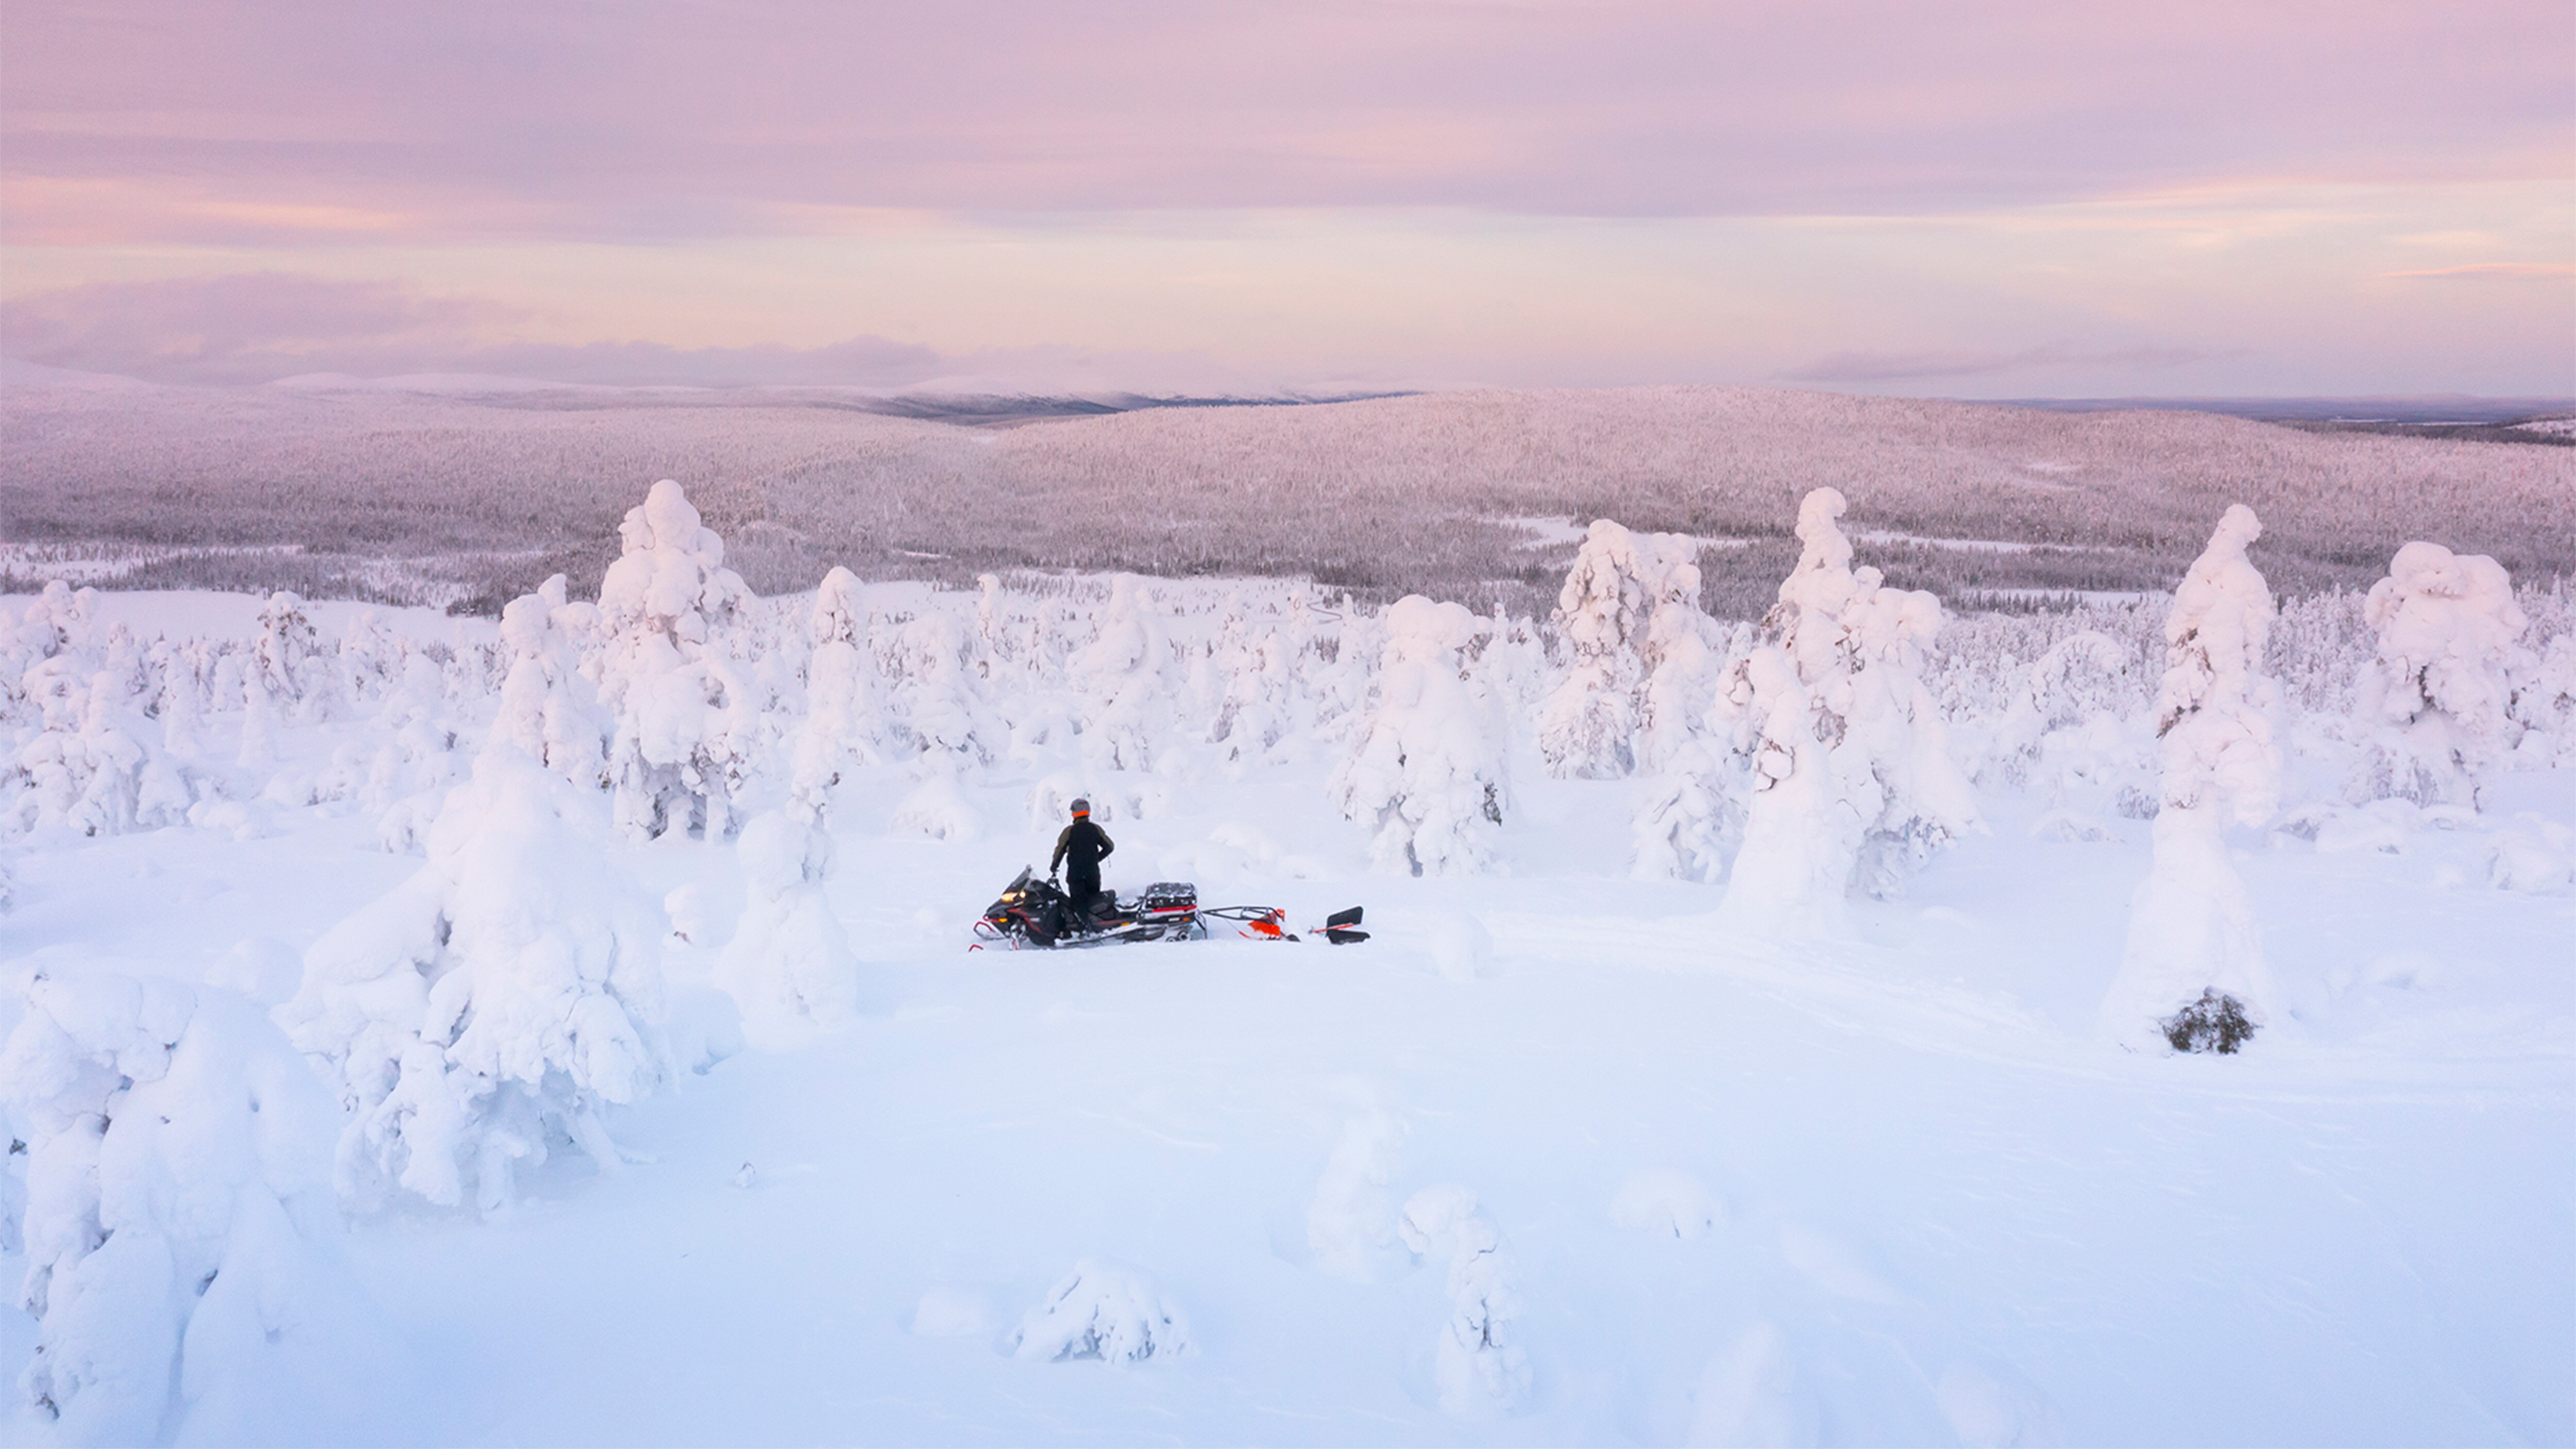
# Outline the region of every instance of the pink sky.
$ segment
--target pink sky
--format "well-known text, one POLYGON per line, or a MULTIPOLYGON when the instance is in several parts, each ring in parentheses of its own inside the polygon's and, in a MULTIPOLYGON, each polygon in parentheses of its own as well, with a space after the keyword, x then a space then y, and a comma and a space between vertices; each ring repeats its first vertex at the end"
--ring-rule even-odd
POLYGON ((1326 3, 1280 5, 68 4, 12 3, 0 113, 0 351, 50 365, 241 382, 302 371, 504 370, 605 380, 912 382, 935 377, 1153 388, 1738 381, 1969 395, 2576 391, 2576 10, 2559 1, 2470 5, 1326 3))

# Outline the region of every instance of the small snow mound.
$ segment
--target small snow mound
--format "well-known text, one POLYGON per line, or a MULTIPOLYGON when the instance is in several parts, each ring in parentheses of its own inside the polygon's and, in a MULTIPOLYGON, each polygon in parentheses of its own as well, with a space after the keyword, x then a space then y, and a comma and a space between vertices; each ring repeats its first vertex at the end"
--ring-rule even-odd
POLYGON ((670 934, 682 942, 694 945, 714 945, 716 917, 703 882, 692 881, 672 889, 664 898, 663 907, 670 924, 670 934))
POLYGON ((1317 1271, 1358 1282, 1371 1281, 1378 1259, 1388 1254, 1395 1240, 1394 1210, 1388 1187, 1409 1127, 1401 1115, 1376 1107, 1350 1118, 1320 1177, 1307 1216, 1308 1241, 1317 1271))
POLYGON ((1079 1261, 1071 1274, 1053 1288, 1045 1301, 1025 1315, 1009 1342, 1014 1358, 1031 1361, 1097 1360, 1116 1366, 1128 1366, 1187 1353, 1191 1344, 1186 1319, 1152 1276, 1140 1268, 1113 1259, 1094 1257, 1079 1261))
POLYGON ((1964 1449, 2052 1449, 2066 1442, 2064 1429, 2048 1400, 2020 1375, 2002 1365, 1965 1358, 1951 1365, 1940 1380, 1935 1396, 1941 1410, 1964 1449))
POLYGON ((1461 912, 1449 915, 1434 932, 1431 945, 1432 957, 1440 975, 1451 982, 1466 983, 1493 974, 1494 944, 1490 933, 1474 916, 1461 912))
POLYGON ((2357 809, 2335 811, 2316 826, 2315 847, 2321 853, 2348 853, 2368 851, 2402 855, 2406 847, 2408 835, 2421 823, 2421 811, 2407 800, 2394 799, 2378 801, 2357 809))
POLYGON ((271 821, 268 811, 257 802, 211 800, 199 802, 188 811, 188 823, 193 827, 210 833, 231 835, 234 839, 245 842, 269 837, 278 833, 271 821))
POLYGON ((909 1329, 913 1336, 927 1338, 969 1337, 989 1333, 995 1325, 989 1302, 983 1293, 951 1287, 936 1287, 923 1294, 916 1304, 909 1329))
POLYGON ((2031 838, 2066 843, 2117 843, 2121 837, 2106 824, 2090 815, 2077 811, 2061 809, 2046 812, 2034 822, 2030 830, 2031 838))
POLYGON ((1905 1295, 1865 1264, 1859 1254, 1844 1243, 1817 1230, 1796 1224, 1783 1224, 1778 1237, 1782 1261, 1827 1292, 1851 1300, 1888 1305, 1902 1305, 1908 1301, 1905 1295))
POLYGON ((899 803, 888 825, 891 832, 916 834, 935 839, 966 841, 978 839, 982 832, 982 816, 964 797, 952 776, 937 774, 926 780, 899 803))
POLYGON ((1694 1446, 1742 1446, 1746 1449, 1800 1449, 1820 1443, 1821 1409, 1776 1324, 1758 1322, 1710 1360, 1701 1377, 1687 1443, 1694 1446))
POLYGON ((210 968, 205 979, 208 985, 239 993, 263 1007, 274 1007, 292 998, 300 987, 303 971, 302 955, 282 942, 268 936, 241 940, 210 968))
POLYGON ((1609 1207, 1612 1220, 1623 1229, 1686 1240, 1707 1236, 1725 1215, 1724 1204, 1697 1179, 1687 1173, 1670 1170, 1651 1170, 1632 1173, 1621 1186, 1609 1207))
POLYGON ((2527 813, 2497 834, 2491 846, 2487 863, 2487 879, 2495 888, 2523 893, 2560 894, 2576 887, 2576 831, 2527 813))

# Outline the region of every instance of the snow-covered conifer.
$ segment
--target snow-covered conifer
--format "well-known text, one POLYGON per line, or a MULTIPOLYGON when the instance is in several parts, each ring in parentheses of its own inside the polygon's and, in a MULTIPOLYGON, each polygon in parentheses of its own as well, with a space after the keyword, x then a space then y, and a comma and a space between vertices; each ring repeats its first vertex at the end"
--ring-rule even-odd
POLYGON ((966 629, 946 613, 934 608, 904 621, 890 631, 891 713, 896 729, 909 740, 923 770, 952 774, 990 761, 999 727, 988 718, 978 680, 971 666, 972 640, 966 629))
POLYGON ((253 637, 249 682, 276 716, 309 722, 327 716, 337 699, 337 652, 325 649, 307 613, 304 600, 293 592, 280 590, 266 599, 258 615, 259 632, 253 637))
POLYGON ((18 751, 15 769, 6 777, 10 786, 9 819, 20 829, 61 828, 92 837, 179 823, 194 800, 185 775, 160 746, 158 734, 134 707, 123 676, 103 670, 90 676, 84 689, 70 672, 71 657, 59 656, 29 673, 44 714, 45 728, 18 751))
POLYGON ((566 577, 557 573, 536 591, 505 605, 498 633, 509 660, 491 733, 578 787, 603 790, 610 785, 606 749, 611 729, 590 680, 580 673, 580 650, 567 630, 557 624, 557 615, 566 608, 566 577))
POLYGON ((1443 1185, 1419 1190, 1408 1199, 1396 1223, 1403 1243, 1419 1257, 1445 1246, 1451 1251, 1446 1286, 1453 1308, 1436 1342, 1434 1371, 1442 1411, 1455 1419, 1486 1420, 1505 1416, 1527 1396, 1530 1379, 1524 1353, 1511 1339, 1508 1326, 1520 1309, 1499 1230, 1479 1208, 1474 1192, 1458 1185, 1443 1185))
POLYGON ((2514 728, 2508 713, 2520 637, 2527 625, 2505 570, 2490 557, 2455 555, 2439 545, 2419 541, 2405 544, 2392 559, 2389 576, 2371 588, 2363 610, 2377 637, 2376 657, 2361 675, 2359 710, 2368 733, 2352 790, 2355 799, 2404 798, 2419 804, 2476 804, 2481 779, 2510 749, 2514 728))
POLYGON ((428 835, 428 864, 403 884, 332 928, 308 949, 303 987, 277 1014, 301 1049, 326 1064, 350 1115, 338 1159, 342 1191, 362 1204, 378 1201, 391 1184, 441 1205, 461 1202, 469 1182, 485 1211, 511 1201, 514 1164, 542 1162, 556 1138, 574 1141, 606 1171, 619 1163, 600 1117, 605 1107, 640 1099, 665 1076, 660 914, 605 855, 606 813, 597 795, 571 785, 503 740, 477 758, 470 782, 452 793, 428 835))
POLYGON ((788 1051, 851 1021, 856 1015, 858 967, 843 930, 822 894, 833 864, 832 838, 810 818, 791 810, 763 812, 746 824, 735 847, 746 885, 746 909, 720 964, 717 981, 741 1009, 744 1040, 762 1051, 788 1051))
POLYGON ((1376 869, 1415 874, 1469 874, 1486 866, 1510 801, 1505 736, 1498 703, 1462 660, 1461 651, 1475 636, 1479 621, 1462 606, 1415 596, 1402 598, 1386 612, 1386 639, 1372 705, 1327 786, 1337 809, 1372 832, 1371 855, 1376 869))
POLYGON ((598 609, 603 641, 591 661, 602 703, 615 722, 607 759, 620 829, 649 838, 676 829, 713 837, 731 830, 733 804, 746 780, 759 721, 732 652, 752 595, 738 574, 725 567, 723 541, 705 526, 676 481, 654 483, 645 502, 629 512, 619 528, 623 552, 603 578, 598 609))
POLYGON ((877 741, 884 725, 873 663, 865 642, 865 619, 860 599, 860 582, 845 568, 835 566, 818 588, 809 626, 812 646, 807 669, 805 715, 792 740, 790 797, 808 818, 819 822, 827 817, 832 792, 854 767, 878 763, 877 741))
POLYGON ((2120 969, 2101 1010, 2103 1025, 2124 1043, 2145 1047, 2169 1042, 2176 1022, 2203 1003, 2233 1002, 2251 1026, 2263 1026, 2271 992, 2250 900, 2228 855, 2222 831, 2229 819, 2248 826, 2267 821, 2277 806, 2280 760, 2272 725, 2277 691, 2263 672, 2264 648, 2275 607, 2265 581, 2245 555, 2261 528, 2250 508, 2230 506, 2208 546, 2179 586, 2165 628, 2167 663, 2157 701, 2160 808, 2153 825, 2153 866, 2133 898, 2129 933, 2120 969))
POLYGON ((22 1013, 0 1054, 0 1099, 27 1135, 26 1277, 20 1302, 38 1321, 36 1352, 21 1381, 37 1412, 65 1443, 140 1443, 240 1436, 279 1395, 337 1396, 334 1386, 379 1369, 388 1342, 342 1256, 330 1166, 336 1104, 302 1058, 254 1003, 228 992, 100 972, 59 979, 39 973, 22 984, 22 1013))
POLYGON ((1562 778, 1608 778, 1634 772, 1646 683, 1656 661, 1649 657, 1650 644, 1680 641, 1699 633, 1689 615, 1696 615, 1700 583, 1695 541, 1682 534, 1637 534, 1610 520, 1594 521, 1560 592, 1555 622, 1572 657, 1568 675, 1541 709, 1538 746, 1549 773, 1562 778), (1656 632, 1655 619, 1669 610, 1678 615, 1656 632))
POLYGON ((1922 677, 1924 651, 1944 620, 1938 600, 1928 593, 1886 588, 1875 568, 1851 568, 1851 546, 1836 523, 1846 505, 1838 491, 1819 488, 1802 501, 1797 529, 1803 553, 1763 625, 1764 639, 1736 663, 1719 694, 1717 715, 1733 729, 1736 752, 1748 760, 1746 818, 1724 908, 1739 919, 1770 925, 1826 925, 1839 920, 1849 889, 1890 895, 1920 860, 1965 831, 1982 827, 1966 779, 1949 756, 1946 730, 1922 677))
POLYGON ((1141 770, 1151 768, 1157 745, 1170 726, 1170 648, 1164 628, 1133 575, 1119 574, 1113 579, 1111 598, 1100 619, 1098 637, 1070 660, 1070 674, 1077 693, 1083 762, 1094 769, 1141 770))
POLYGON ((1028 1312, 1009 1338, 1009 1346, 1017 1359, 1044 1362, 1091 1360, 1122 1367, 1181 1356, 1192 1349, 1187 1317, 1148 1271, 1115 1259, 1096 1257, 1080 1260, 1071 1273, 1052 1288, 1045 1301, 1028 1312))

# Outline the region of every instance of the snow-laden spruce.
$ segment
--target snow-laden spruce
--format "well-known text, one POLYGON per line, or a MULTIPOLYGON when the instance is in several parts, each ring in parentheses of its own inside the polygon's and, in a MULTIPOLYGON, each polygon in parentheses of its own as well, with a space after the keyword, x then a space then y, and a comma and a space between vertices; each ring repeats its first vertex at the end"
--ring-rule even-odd
POLYGON ((879 763, 877 744, 884 725, 874 665, 866 645, 866 623, 858 579, 847 569, 835 566, 818 587, 809 624, 811 651, 806 668, 806 708, 792 738, 790 794, 796 806, 814 821, 828 820, 833 793, 853 769, 879 763))
POLYGON ((1949 754, 1946 729, 1922 677, 1924 653, 1944 621, 1939 601, 1929 593, 1887 588, 1874 568, 1851 568, 1851 545, 1836 522, 1847 506, 1838 491, 1820 488, 1802 501, 1797 528, 1803 552, 1762 626, 1763 640, 1734 664, 1719 695, 1717 715, 1734 733, 1734 754, 1748 762, 1743 775, 1708 774, 1713 798, 1740 779, 1748 791, 1741 838, 1722 908, 1739 923, 1768 928, 1830 929, 1841 920, 1849 891, 1888 896, 1930 853, 1981 824, 1969 784, 1949 754))
POLYGON ((385 1380, 390 1343, 342 1257, 330 1158, 339 1115, 328 1091, 256 1003, 223 990, 101 972, 71 978, 39 973, 21 981, 18 1022, 0 1053, 0 1101, 26 1138, 23 1307, 38 1320, 36 1350, 20 1385, 65 1444, 121 1444, 238 1438, 281 1396, 302 1402, 308 1423, 329 1421, 316 1407, 352 1404, 385 1380))
MULTIPOLYGON (((1678 676, 1649 692, 1668 652, 1678 649, 1693 655, 1705 653, 1707 620, 1697 607, 1702 578, 1696 565, 1697 541, 1683 534, 1636 534, 1614 521, 1593 521, 1560 592, 1555 624, 1571 656, 1569 671, 1541 708, 1538 730, 1540 754, 1550 775, 1560 778, 1611 778, 1628 775, 1640 767, 1640 752, 1669 754, 1690 732, 1687 682, 1678 676)), ((1690 657, 1682 667, 1685 674, 1700 661, 1690 657)))
POLYGON ((42 728, 20 748, 0 784, 0 823, 17 832, 49 830, 96 836, 175 824, 185 820, 194 798, 185 770, 164 748, 161 733, 141 714, 124 671, 104 669, 83 676, 73 655, 48 657, 27 671, 20 690, 42 720, 42 728))
POLYGON ((1371 862, 1378 870, 1417 875, 1469 874, 1487 867, 1510 800, 1504 723, 1498 702, 1463 657, 1479 630, 1478 618, 1458 604, 1432 601, 1417 595, 1398 600, 1385 615, 1386 638, 1371 706, 1328 785, 1332 802, 1346 817, 1371 830, 1371 862))
POLYGON ((442 1206, 462 1202, 469 1187, 486 1212, 511 1202, 517 1166, 542 1163, 557 1142, 575 1142, 606 1171, 620 1162, 600 1117, 605 1107, 642 1098, 665 1079, 660 913, 607 856, 605 804, 501 740, 477 758, 470 782, 452 793, 427 837, 428 865, 391 892, 330 929, 307 950, 303 987, 278 1013, 298 1047, 326 1066, 350 1115, 338 1155, 341 1189, 356 1204, 373 1205, 395 1187, 442 1206))
POLYGON ((1403 1243, 1415 1256, 1430 1256, 1445 1248, 1449 1253, 1446 1287, 1452 1308, 1436 1339, 1434 1369, 1441 1410, 1453 1418, 1476 1421, 1500 1418, 1519 1406, 1529 1394, 1530 1377, 1524 1352, 1512 1340, 1509 1325, 1521 1309, 1499 1230, 1479 1208, 1475 1192, 1457 1184, 1420 1189, 1407 1200, 1396 1224, 1403 1243))
POLYGON ((1113 1367, 1130 1367, 1187 1354, 1192 1346, 1186 1316, 1150 1273, 1134 1265, 1104 1256, 1082 1259, 1021 1322, 1008 1339, 1015 1358, 1043 1362, 1095 1360, 1113 1367))
POLYGON ((1070 660, 1070 675, 1077 694, 1082 763, 1093 770, 1144 770, 1152 767, 1158 746, 1172 727, 1171 651, 1162 622, 1136 577, 1121 573, 1112 579, 1111 597, 1094 641, 1070 660))
POLYGON ((792 1050, 853 1021, 857 1012, 858 966, 844 931, 823 897, 835 855, 832 838, 812 817, 792 808, 756 815, 743 829, 734 850, 742 867, 746 893, 745 911, 719 966, 717 982, 740 1007, 745 1042, 764 1051, 792 1050))
POLYGON ((623 552, 603 577, 598 607, 601 647, 589 660, 602 703, 615 723, 606 763, 615 793, 615 821, 628 834, 650 838, 676 829, 717 838, 733 828, 732 810, 750 769, 760 723, 734 651, 752 596, 740 576, 724 566, 724 542, 703 524, 677 481, 655 482, 644 503, 629 511, 619 528, 623 552))
POLYGON ((2420 805, 2477 803, 2481 779, 2501 761, 2513 743, 2514 724, 2509 715, 2519 640, 2527 625, 2504 568, 2485 555, 2456 555, 2439 545, 2420 541, 2403 545, 2391 561, 2389 576, 2373 586, 2364 603, 2365 618, 2376 634, 2376 656, 2361 676, 2359 714, 2367 735, 2351 792, 2356 800, 2403 798, 2420 805))
POLYGON ((2278 690, 2263 670, 2266 641, 2274 615, 2273 596, 2245 552, 2261 533, 2251 509, 2235 504, 2224 515, 2207 549, 2181 582, 2165 626, 2167 662, 2157 701, 2159 792, 2150 876, 2135 892, 2122 964, 2100 1012, 2103 1026, 2123 1044, 2143 1048, 2200 1043, 2198 1012, 2217 1021, 2232 1000, 2248 1028, 2265 1024, 2272 993, 2251 902, 2226 849, 2224 825, 2261 826, 2277 809, 2281 756, 2273 734, 2278 690))
POLYGON ((581 674, 581 634, 596 621, 596 609, 567 602, 565 575, 550 576, 537 592, 511 601, 503 610, 499 630, 501 646, 509 660, 490 733, 578 787, 597 790, 610 786, 607 749, 611 726, 590 680, 581 674))

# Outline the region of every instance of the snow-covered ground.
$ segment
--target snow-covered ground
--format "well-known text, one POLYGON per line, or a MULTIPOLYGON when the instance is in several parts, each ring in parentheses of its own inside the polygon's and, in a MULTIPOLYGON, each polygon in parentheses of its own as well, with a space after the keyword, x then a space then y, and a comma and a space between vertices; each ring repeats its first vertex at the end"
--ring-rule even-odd
MULTIPOLYGON (((709 779, 743 755, 735 816, 817 799, 835 860, 819 889, 857 959, 858 1017, 788 1051, 732 1051, 726 949, 755 894, 724 831, 581 835, 597 874, 664 906, 670 1084, 604 1111, 620 1169, 560 1138, 499 1207, 349 1199, 346 1236, 306 1229, 351 1280, 330 1305, 269 1318, 280 1363, 333 1314, 364 1325, 327 1381, 187 1341, 185 1383, 84 1389, 150 1398, 142 1422, 182 1441, 512 1443, 2563 1443, 2576 1427, 2576 764, 2540 726, 2484 771, 2474 803, 2348 797, 2363 734, 2331 710, 2287 710, 2281 809, 2225 838, 2255 915, 2274 996, 2255 1042, 2225 1057, 2124 1049, 2098 1023, 2150 864, 2150 823, 2112 802, 2145 781, 2149 690, 2106 635, 2088 718, 2061 623, 1998 620, 1925 666, 1982 823, 1931 856, 1892 899, 1855 895, 1840 926, 1753 932, 1721 907, 1727 884, 1636 877, 1638 821, 1668 777, 1554 778, 1540 744, 1541 705, 1568 677, 1523 625, 1422 616, 1415 653, 1376 646, 1405 620, 1329 611, 1300 588, 1067 582, 1056 595, 856 587, 875 723, 829 784, 793 731, 824 696, 822 646, 800 642, 811 598, 745 603, 736 660, 674 656, 599 696, 702 677, 773 702, 697 740, 709 779), (1386 874, 1345 759, 1393 724, 1374 690, 1401 662, 1491 693, 1508 792, 1474 874, 1386 874), (1105 810, 1113 886, 1191 879, 1205 902, 1283 905, 1297 928, 1364 904, 1370 942, 1222 940, 1051 952, 975 949, 968 927, 1019 867, 1043 861, 1073 790, 1105 810), (1262 695, 1270 648, 1295 686, 1262 695)), ((186 821, 83 833, 38 821, 0 850, 15 905, 0 921, 2 1038, 57 984, 135 976, 280 1002, 335 949, 315 944, 425 871, 402 791, 436 773, 392 744, 399 719, 452 731, 450 784, 533 693, 508 660, 620 658, 601 642, 393 612, 326 619, 275 705, 185 706, 186 821)), ((260 650, 117 654, 114 631, 250 641, 293 634, 262 601, 102 595, 56 649, 258 693, 260 650)), ((678 810, 650 746, 618 734, 594 767, 678 810)), ((0 1075, 20 1134, 62 1096, 14 1045, 0 1075)), ((0 1441, 42 1444, 72 1427, 20 1394, 0 1410, 0 1441)), ((36 1359, 38 1319, 0 1312, 0 1363, 36 1359)), ((525 712, 555 770, 573 704, 556 677, 556 713, 525 712)), ((176 1147, 160 1181, 203 1214, 202 1175, 176 1147)), ((163 1203, 134 1221, 183 1245, 188 1211, 163 1203)), ((18 1154, 0 1206, 38 1228, 18 1154)), ((687 550, 629 547, 671 579, 687 550)))

